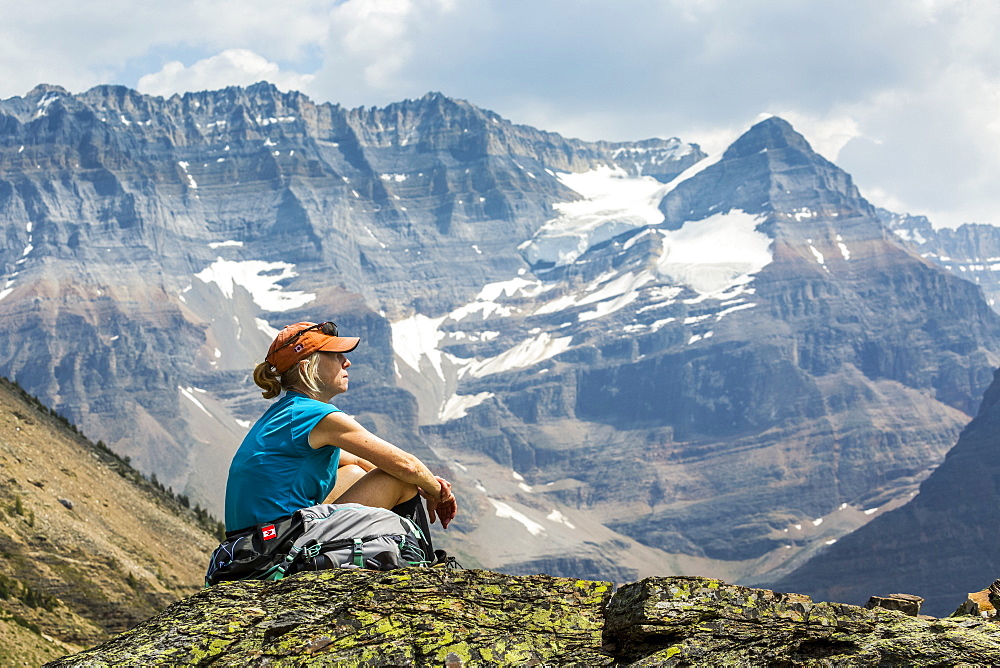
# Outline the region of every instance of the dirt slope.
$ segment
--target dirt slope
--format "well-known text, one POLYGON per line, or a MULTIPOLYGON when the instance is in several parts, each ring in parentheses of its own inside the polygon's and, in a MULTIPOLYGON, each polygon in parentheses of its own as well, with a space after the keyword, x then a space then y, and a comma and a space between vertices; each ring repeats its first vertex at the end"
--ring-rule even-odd
POLYGON ((200 588, 207 557, 216 544, 213 522, 203 513, 186 508, 176 497, 142 476, 102 446, 90 443, 62 418, 52 414, 6 379, 0 379, 0 665, 34 665, 94 644, 131 627, 200 588))

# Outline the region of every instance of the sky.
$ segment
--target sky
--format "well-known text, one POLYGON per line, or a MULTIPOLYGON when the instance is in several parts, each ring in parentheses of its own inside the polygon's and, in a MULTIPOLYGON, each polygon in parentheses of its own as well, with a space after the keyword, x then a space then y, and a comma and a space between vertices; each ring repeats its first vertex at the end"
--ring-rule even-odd
POLYGON ((1000 224, 1000 2, 993 0, 285 0, 173 0, 169 3, 112 0, 36 0, 6 5, 0 28, 0 98, 24 95, 40 83, 57 84, 77 93, 99 84, 121 84, 155 96, 270 81, 283 90, 300 90, 315 100, 351 107, 384 105, 436 91, 494 111, 512 121, 582 139, 619 141, 673 136, 717 152, 763 116, 778 115, 792 123, 821 154, 852 174, 864 197, 895 212, 928 216, 937 228, 973 222, 1000 224))

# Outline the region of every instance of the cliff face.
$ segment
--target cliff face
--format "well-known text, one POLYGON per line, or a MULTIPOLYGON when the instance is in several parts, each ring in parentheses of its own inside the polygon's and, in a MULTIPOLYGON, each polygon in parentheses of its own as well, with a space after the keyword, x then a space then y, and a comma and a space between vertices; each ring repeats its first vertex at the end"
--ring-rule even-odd
POLYGON ((124 634, 91 650, 47 664, 51 666, 170 665, 261 666, 285 663, 298 665, 447 666, 553 665, 628 666, 713 664, 718 665, 849 665, 853 666, 987 664, 1000 660, 1000 632, 995 625, 976 617, 959 620, 917 619, 898 612, 811 601, 808 597, 734 586, 707 578, 650 578, 613 592, 610 583, 537 576, 517 577, 488 572, 408 569, 386 573, 344 570, 302 574, 276 583, 249 582, 218 585, 182 602, 124 634))
POLYGON ((348 109, 260 85, 161 99, 107 86, 76 95, 48 86, 0 103, 0 371, 171 487, 219 512, 228 460, 249 424, 266 408, 247 377, 279 325, 329 318, 365 341, 353 357, 352 390, 338 403, 381 434, 415 452, 458 484, 465 510, 441 542, 471 564, 624 581, 655 573, 710 573, 749 582, 789 570, 826 544, 909 498, 973 413, 1000 351, 1000 322, 975 286, 934 265, 886 227, 846 174, 820 156, 781 118, 762 121, 717 157, 675 139, 625 143, 583 142, 511 123, 486 110, 436 94, 378 109, 348 109))
MULTIPOLYGON (((906 501, 977 407, 981 391, 966 395, 970 371, 985 388, 992 364, 996 321, 975 287, 929 264, 886 230, 846 174, 816 154, 786 122, 773 118, 755 127, 719 157, 707 159, 656 195, 664 222, 589 247, 571 264, 551 249, 569 232, 553 223, 537 233, 527 248, 552 261, 533 265, 542 282, 490 297, 496 307, 529 313, 522 324, 550 335, 521 333, 525 351, 568 341, 569 350, 526 369, 462 366, 468 357, 499 359, 503 351, 494 341, 475 341, 482 322, 459 309, 431 330, 440 340, 442 378, 453 372, 460 396, 482 402, 467 415, 424 430, 435 437, 434 448, 465 464, 470 446, 526 475, 532 489, 507 503, 555 533, 529 510, 542 496, 600 517, 605 525, 648 546, 682 557, 662 564, 676 572, 713 572, 752 582, 769 569, 785 569, 887 509, 906 501)), ((437 375, 429 351, 420 368, 425 379, 437 375)), ((531 560, 511 567, 522 573, 542 562, 531 560)), ((502 337, 513 324, 510 316, 496 325, 502 337)))
POLYGON ((1000 258, 1000 228, 993 225, 968 223, 953 229, 947 228, 935 229, 926 217, 899 214, 880 209, 878 213, 880 220, 902 240, 930 261, 954 274, 974 283, 982 289, 989 304, 996 310, 1000 310, 1000 276, 997 263, 1000 258))
POLYGON ((954 611, 955 592, 978 592, 994 580, 1000 561, 994 550, 990 549, 992 530, 1000 520, 1000 403, 1000 375, 999 371, 985 395, 978 415, 964 430, 942 464, 921 484, 919 494, 904 506, 882 516, 820 553, 810 562, 776 583, 777 587, 788 587, 828 600, 859 602, 873 589, 915 592, 926 599, 926 609, 932 614, 943 615, 954 611))

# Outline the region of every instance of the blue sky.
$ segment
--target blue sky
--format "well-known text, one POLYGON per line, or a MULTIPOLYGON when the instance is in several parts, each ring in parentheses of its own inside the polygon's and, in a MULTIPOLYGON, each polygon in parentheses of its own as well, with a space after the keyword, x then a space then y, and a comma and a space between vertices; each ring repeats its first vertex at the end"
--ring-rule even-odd
POLYGON ((676 136, 716 151, 766 113, 784 116, 825 156, 851 172, 866 198, 896 211, 928 215, 937 226, 974 222, 1000 223, 1000 3, 991 0, 439 0, 178 0, 168 3, 40 0, 6 6, 0 32, 0 98, 22 95, 39 83, 59 84, 76 93, 101 83, 123 84, 153 95, 249 84, 262 79, 344 106, 379 106, 436 90, 495 111, 513 121, 585 139, 621 140, 676 136))

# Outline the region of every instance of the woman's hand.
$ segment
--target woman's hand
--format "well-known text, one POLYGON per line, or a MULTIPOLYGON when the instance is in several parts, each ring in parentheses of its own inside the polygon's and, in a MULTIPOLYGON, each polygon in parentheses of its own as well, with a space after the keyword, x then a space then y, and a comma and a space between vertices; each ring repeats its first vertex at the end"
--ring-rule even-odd
POLYGON ((446 529, 449 523, 453 520, 457 513, 457 501, 452 492, 452 487, 450 482, 439 476, 434 477, 440 483, 439 498, 435 498, 421 488, 419 491, 420 495, 427 501, 427 509, 430 523, 434 523, 435 519, 440 519, 442 527, 446 529))

